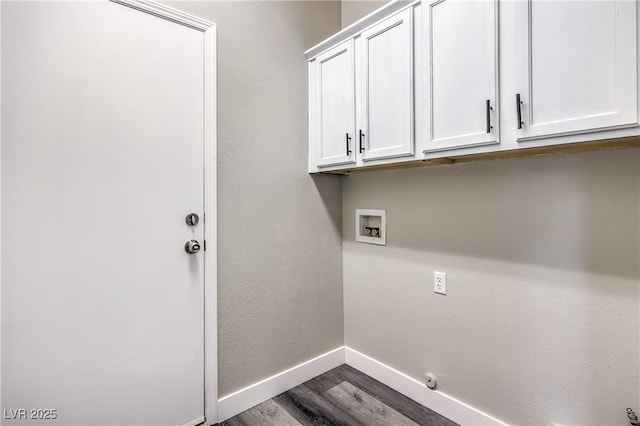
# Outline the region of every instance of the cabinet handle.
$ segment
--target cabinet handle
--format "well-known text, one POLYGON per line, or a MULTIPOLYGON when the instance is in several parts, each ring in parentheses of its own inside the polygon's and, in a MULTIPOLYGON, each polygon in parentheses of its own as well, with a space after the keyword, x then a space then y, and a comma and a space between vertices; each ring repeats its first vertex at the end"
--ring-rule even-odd
POLYGON ((491 122, 490 112, 492 109, 491 105, 490 104, 490 100, 486 100, 486 133, 490 133, 492 129, 491 122))
POLYGON ((360 128, 359 133, 359 152, 362 153, 365 151, 363 144, 363 139, 365 135, 363 131, 360 128))
POLYGON ((521 114, 521 108, 522 102, 520 98, 520 93, 516 94, 516 100, 517 120, 517 127, 518 129, 522 129, 523 124, 521 114))
POLYGON ((347 132, 346 135, 346 155, 348 156, 350 155, 352 151, 350 150, 350 146, 349 141, 350 143, 351 138, 347 132))

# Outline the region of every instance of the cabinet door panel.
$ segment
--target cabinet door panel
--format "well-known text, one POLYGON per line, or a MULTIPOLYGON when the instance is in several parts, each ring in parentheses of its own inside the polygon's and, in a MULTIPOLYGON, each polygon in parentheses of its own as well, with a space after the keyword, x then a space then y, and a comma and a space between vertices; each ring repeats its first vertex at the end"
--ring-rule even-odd
POLYGON ((518 64, 518 88, 521 99, 521 128, 518 132, 518 141, 536 139, 554 135, 581 133, 602 129, 633 126, 637 125, 636 3, 629 1, 612 1, 530 1, 517 4, 519 21, 517 38, 520 54, 518 64))
POLYGON ((497 143, 498 118, 497 109, 497 1, 474 1, 442 0, 429 4, 428 29, 425 33, 428 56, 430 64, 430 79, 426 86, 427 93, 425 98, 430 102, 430 119, 427 125, 427 139, 424 146, 424 151, 435 151, 470 146, 497 143))
POLYGON ((316 108, 317 134, 316 146, 318 150, 317 155, 317 165, 321 167, 355 162, 354 146, 355 120, 355 76, 353 40, 349 40, 319 56, 317 60, 317 104, 316 108))
POLYGON ((362 62, 361 73, 363 85, 361 127, 364 131, 362 159, 366 160, 413 155, 413 61, 412 10, 408 9, 363 32, 360 40, 362 48, 362 62))

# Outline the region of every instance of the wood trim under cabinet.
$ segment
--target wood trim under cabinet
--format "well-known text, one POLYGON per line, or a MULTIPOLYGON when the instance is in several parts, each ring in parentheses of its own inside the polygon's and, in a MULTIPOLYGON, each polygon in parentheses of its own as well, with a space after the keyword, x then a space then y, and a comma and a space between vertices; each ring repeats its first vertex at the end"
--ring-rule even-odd
POLYGON ((544 155, 587 152, 601 150, 640 147, 640 136, 627 137, 604 140, 582 142, 559 145, 515 149, 485 153, 454 156, 427 160, 420 160, 398 163, 368 166, 330 171, 322 172, 327 174, 348 175, 352 173, 415 168, 420 167, 481 161, 520 158, 544 155))

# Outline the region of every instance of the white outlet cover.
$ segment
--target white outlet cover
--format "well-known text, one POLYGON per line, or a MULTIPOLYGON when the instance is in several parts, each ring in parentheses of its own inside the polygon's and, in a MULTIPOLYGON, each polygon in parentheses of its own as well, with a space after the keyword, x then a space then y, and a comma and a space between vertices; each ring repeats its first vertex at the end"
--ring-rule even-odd
POLYGON ((446 295, 447 293, 446 273, 442 272, 434 271, 434 280, 433 278, 434 286, 434 292, 440 294, 446 295))

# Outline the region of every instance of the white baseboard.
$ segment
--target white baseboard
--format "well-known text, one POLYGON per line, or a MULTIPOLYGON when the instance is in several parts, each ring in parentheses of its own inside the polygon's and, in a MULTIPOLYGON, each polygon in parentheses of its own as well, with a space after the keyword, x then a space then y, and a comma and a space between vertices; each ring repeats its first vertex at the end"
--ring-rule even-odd
POLYGON ((345 347, 345 363, 379 381, 419 403, 461 425, 507 425, 507 424, 444 393, 428 389, 426 385, 388 366, 349 347, 345 347))
POLYGON ((345 363, 345 354, 344 347, 340 347, 331 351, 247 387, 224 397, 218 400, 218 422, 223 421, 307 381, 321 374, 345 363))
POLYGON ((197 426, 205 422, 205 418, 206 417, 202 416, 184 424, 183 426, 197 426))
POLYGON ((345 363, 379 381, 419 403, 461 425, 508 425, 503 422, 442 392, 428 389, 426 385, 393 368, 355 350, 348 347, 340 347, 291 368, 219 399, 218 404, 218 421, 221 422, 280 394, 321 374, 345 363))

